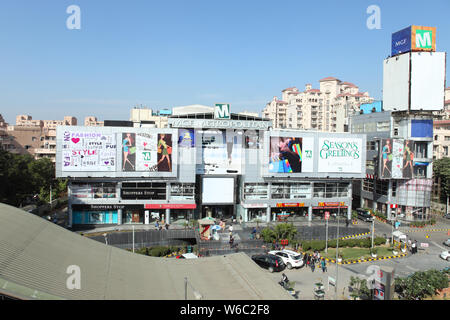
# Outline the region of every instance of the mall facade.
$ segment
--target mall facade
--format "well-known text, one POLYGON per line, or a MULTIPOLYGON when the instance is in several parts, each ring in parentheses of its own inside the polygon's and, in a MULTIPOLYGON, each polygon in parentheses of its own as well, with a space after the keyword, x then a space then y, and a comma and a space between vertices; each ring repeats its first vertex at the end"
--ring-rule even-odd
POLYGON ((350 217, 352 204, 352 181, 366 177, 366 135, 360 134, 286 130, 272 130, 270 121, 252 116, 229 113, 227 118, 212 112, 175 115, 168 118, 168 128, 152 128, 127 126, 124 122, 103 127, 62 126, 57 129, 56 177, 68 178, 69 214, 70 226, 94 225, 151 224, 157 219, 173 224, 207 217, 266 222, 323 219, 325 215, 350 217))

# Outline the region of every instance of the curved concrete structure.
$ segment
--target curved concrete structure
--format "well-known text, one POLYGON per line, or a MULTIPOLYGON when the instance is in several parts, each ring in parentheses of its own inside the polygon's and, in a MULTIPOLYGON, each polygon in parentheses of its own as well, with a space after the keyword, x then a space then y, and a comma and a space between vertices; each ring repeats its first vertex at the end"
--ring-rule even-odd
POLYGON ((247 256, 243 253, 189 260, 149 257, 133 253, 94 241, 67 230, 43 219, 21 210, 4 204, 0 204, 0 293, 23 299, 121 299, 184 300, 184 277, 189 278, 188 299, 194 299, 193 288, 200 293, 203 299, 216 299, 220 300, 237 299, 261 299, 265 300, 280 299, 292 299, 290 295, 269 277, 266 270, 261 269, 247 256), (81 289, 68 289, 66 284, 71 275, 67 273, 69 266, 79 266, 81 289))

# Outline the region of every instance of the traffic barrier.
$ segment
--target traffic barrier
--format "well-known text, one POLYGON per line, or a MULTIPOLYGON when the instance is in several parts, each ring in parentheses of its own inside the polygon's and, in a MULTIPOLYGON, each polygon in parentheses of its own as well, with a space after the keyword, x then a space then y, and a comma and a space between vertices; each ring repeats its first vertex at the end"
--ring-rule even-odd
MULTIPOLYGON (((387 260, 392 259, 405 257, 407 254, 405 253, 401 253, 403 254, 400 254, 392 256, 386 256, 374 258, 359 259, 355 260, 346 261, 338 262, 339 265, 354 264, 367 262, 383 260, 387 260)), ((328 262, 335 264, 336 263, 336 259, 321 258, 328 262)))
POLYGON ((411 230, 407 230, 403 231, 404 233, 421 232, 436 232, 447 231, 450 235, 450 229, 446 228, 441 228, 443 229, 425 229, 411 230))
POLYGON ((354 235, 348 236, 347 236, 339 238, 341 240, 349 239, 360 236, 371 234, 371 232, 368 232, 364 233, 354 235))

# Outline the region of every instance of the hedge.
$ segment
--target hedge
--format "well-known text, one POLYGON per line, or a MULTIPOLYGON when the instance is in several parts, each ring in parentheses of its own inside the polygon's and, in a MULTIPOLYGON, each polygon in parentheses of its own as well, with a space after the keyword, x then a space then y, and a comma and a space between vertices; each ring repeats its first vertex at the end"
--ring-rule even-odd
MULTIPOLYGON (((357 247, 370 248, 372 244, 371 236, 363 239, 355 239, 339 240, 339 248, 350 247, 357 247)), ((299 243, 304 251, 310 251, 308 250, 319 251, 323 251, 325 248, 325 240, 313 240, 309 241, 303 241, 299 243)), ((386 243, 386 239, 382 237, 374 237, 374 245, 378 246, 386 243)), ((328 240, 328 248, 336 248, 337 244, 337 240, 328 240)))

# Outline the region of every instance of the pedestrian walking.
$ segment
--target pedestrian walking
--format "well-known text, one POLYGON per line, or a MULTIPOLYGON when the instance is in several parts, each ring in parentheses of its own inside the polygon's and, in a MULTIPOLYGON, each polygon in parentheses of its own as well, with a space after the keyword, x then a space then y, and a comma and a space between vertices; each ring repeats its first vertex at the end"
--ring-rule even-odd
POLYGON ((231 235, 230 238, 229 242, 230 246, 230 249, 233 247, 234 239, 231 235))
POLYGON ((411 248, 411 253, 414 254, 417 252, 416 249, 417 251, 416 246, 416 240, 412 243, 411 248))
POLYGON ((349 224, 349 219, 346 219, 346 228, 348 228, 349 224))
POLYGON ((315 261, 313 258, 310 263, 311 271, 314 272, 315 268, 315 261))
POLYGON ((323 271, 324 274, 327 270, 326 262, 323 258, 321 261, 321 267, 323 271))

